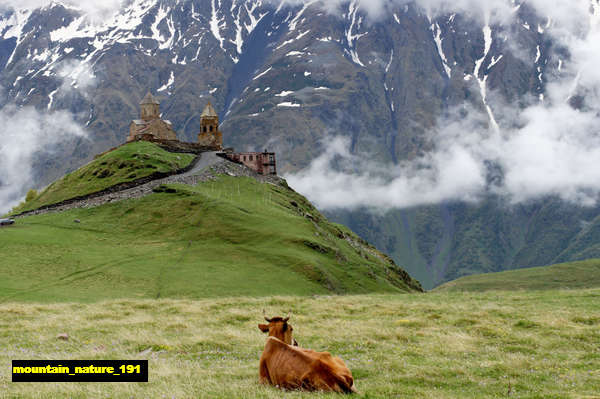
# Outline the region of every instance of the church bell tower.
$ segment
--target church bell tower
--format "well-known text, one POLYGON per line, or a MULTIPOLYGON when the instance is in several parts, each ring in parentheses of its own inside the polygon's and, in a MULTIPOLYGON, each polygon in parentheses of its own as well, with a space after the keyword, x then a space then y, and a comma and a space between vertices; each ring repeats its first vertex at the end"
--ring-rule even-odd
POLYGON ((204 145, 218 147, 220 150, 222 147, 222 134, 219 130, 219 121, 218 116, 210 102, 208 102, 201 115, 200 126, 200 132, 198 135, 198 142, 204 145))
POLYGON ((140 116, 143 121, 149 121, 154 119, 158 119, 160 117, 160 113, 159 109, 160 105, 159 101, 149 92, 145 96, 140 103, 141 109, 141 114, 140 116))

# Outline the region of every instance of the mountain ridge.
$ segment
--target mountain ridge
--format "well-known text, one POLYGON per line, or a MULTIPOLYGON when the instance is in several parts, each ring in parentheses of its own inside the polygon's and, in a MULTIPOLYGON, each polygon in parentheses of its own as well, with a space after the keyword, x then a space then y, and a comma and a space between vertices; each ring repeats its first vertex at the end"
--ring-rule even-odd
MULTIPOLYGON (((480 123, 485 126, 512 124, 495 111, 504 103, 543 103, 547 82, 567 67, 570 53, 550 36, 551 20, 523 2, 515 6, 510 23, 486 22, 465 13, 431 14, 413 3, 394 7, 378 19, 371 19, 356 1, 341 2, 340 15, 325 12, 317 3, 282 6, 269 2, 146 0, 136 0, 98 24, 89 24, 79 11, 58 1, 43 9, 8 11, 0 20, 0 82, 5 89, 0 96, 0 106, 14 103, 20 107, 34 107, 41 112, 68 112, 77 126, 85 126, 87 137, 72 137, 31 153, 32 176, 22 176, 15 165, 10 172, 18 176, 8 183, 12 200, 23 194, 21 182, 31 180, 39 188, 124 140, 127 124, 137 113, 137 102, 148 89, 157 91, 162 100, 164 117, 172 121, 181 140, 193 141, 198 130, 200 112, 207 99, 212 101, 221 117, 225 144, 243 150, 276 150, 279 169, 284 175, 306 168, 329 145, 332 136, 339 135, 349 138, 349 153, 365 155, 388 168, 415 159, 436 146, 428 134, 450 113, 468 107, 484 115, 480 123)), ((554 238, 539 249, 548 256, 514 255, 544 233, 545 223, 532 223, 538 230, 510 226, 515 216, 492 200, 474 205, 443 205, 391 211, 382 219, 365 211, 326 211, 336 220, 345 222, 418 276, 430 287, 467 273, 536 265, 583 256, 597 256, 595 236, 597 209, 570 205, 551 198, 541 198, 533 208, 543 210, 544 218, 562 220, 566 228, 553 224, 554 238), (492 248, 483 248, 475 237, 482 233, 492 248), (557 244, 564 251, 563 255, 553 253, 557 244), (472 251, 461 243, 473 244, 472 251), (465 216, 469 223, 457 223, 465 216)), ((503 176, 489 169, 490 187, 503 176)))

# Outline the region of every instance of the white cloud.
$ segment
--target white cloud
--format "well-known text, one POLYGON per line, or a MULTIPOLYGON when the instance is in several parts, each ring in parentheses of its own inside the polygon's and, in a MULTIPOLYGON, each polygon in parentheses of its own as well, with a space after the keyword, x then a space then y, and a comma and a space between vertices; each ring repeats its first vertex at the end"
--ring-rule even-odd
POLYGON ((535 105, 524 110, 518 118, 522 128, 498 132, 493 129, 480 129, 486 114, 472 112, 467 115, 460 113, 443 120, 444 126, 431 137, 436 149, 412 161, 403 162, 398 165, 383 165, 363 154, 350 154, 350 140, 339 136, 326 139, 325 152, 315 159, 308 168, 298 173, 286 176, 291 186, 306 195, 320 207, 326 209, 365 207, 378 210, 426 205, 455 200, 473 202, 490 193, 501 195, 514 204, 549 195, 555 195, 565 200, 584 205, 595 205, 600 193, 600 118, 592 112, 579 112, 564 102, 556 106, 535 105), (497 169, 501 172, 490 178, 497 169))
POLYGON ((431 16, 450 13, 463 13, 481 22, 500 23, 508 22, 514 15, 514 10, 517 4, 526 4, 531 7, 544 17, 551 17, 553 21, 558 21, 560 25, 572 28, 579 25, 582 18, 586 17, 590 8, 590 3, 598 0, 553 0, 550 6, 547 0, 411 0, 305 0, 266 0, 277 5, 283 2, 288 5, 297 5, 311 3, 324 9, 332 14, 339 15, 346 11, 345 6, 355 4, 373 20, 376 20, 407 5, 416 4, 422 8, 431 16))
POLYGON ((92 20, 100 22, 104 18, 109 16, 119 9, 126 0, 64 0, 60 1, 54 0, 2 0, 2 4, 0 4, 0 9, 35 9, 48 6, 53 3, 57 3, 62 4, 66 7, 76 9, 88 15, 92 20))
MULTIPOLYGON (((363 155, 350 155, 346 139, 334 138, 323 153, 305 170, 287 177, 291 184, 324 209, 367 207, 382 210, 428 204, 451 200, 475 201, 483 195, 494 192, 516 203, 551 195, 583 205, 595 205, 600 197, 600 87, 600 54, 597 50, 600 42, 600 4, 596 1, 556 1, 551 8, 543 0, 533 0, 527 3, 555 21, 548 32, 556 42, 569 49, 571 56, 560 76, 550 77, 545 90, 544 102, 533 101, 522 109, 501 103, 493 92, 487 94, 502 128, 498 131, 481 126, 486 115, 472 109, 438 120, 438 130, 431 133, 432 151, 415 160, 386 168, 363 155), (575 109, 569 105, 568 98, 577 94, 584 96, 583 108, 575 109), (595 13, 590 16, 590 3, 595 13)), ((498 1, 476 2, 469 0, 453 2, 456 11, 475 10, 496 13, 498 1)), ((447 2, 435 0, 419 0, 419 4, 434 7, 448 6, 447 2)), ((384 7, 392 1, 378 1, 379 6, 384 7)))
POLYGON ((92 88, 95 84, 95 75, 89 64, 84 61, 73 59, 69 59, 62 62, 58 68, 57 75, 62 78, 61 93, 65 93, 75 88, 85 95, 87 89, 92 88))
POLYGON ((57 144, 76 136, 82 137, 87 136, 85 132, 73 119, 70 113, 63 111, 48 113, 41 112, 32 107, 25 107, 19 108, 13 105, 7 105, 0 110, 0 160, 0 213, 7 211, 18 202, 28 188, 32 187, 32 163, 35 155, 41 152, 52 152, 57 144))
POLYGON ((435 203, 448 199, 476 200, 485 184, 485 176, 478 162, 469 151, 458 145, 452 144, 437 152, 428 154, 414 162, 408 162, 388 169, 372 161, 363 155, 353 155, 349 153, 349 140, 340 136, 329 139, 325 153, 315 159, 307 169, 296 174, 286 176, 290 185, 300 192, 306 195, 322 209, 349 208, 365 207, 377 209, 386 209, 435 203), (332 167, 333 163, 343 166, 344 170, 340 171, 332 167))

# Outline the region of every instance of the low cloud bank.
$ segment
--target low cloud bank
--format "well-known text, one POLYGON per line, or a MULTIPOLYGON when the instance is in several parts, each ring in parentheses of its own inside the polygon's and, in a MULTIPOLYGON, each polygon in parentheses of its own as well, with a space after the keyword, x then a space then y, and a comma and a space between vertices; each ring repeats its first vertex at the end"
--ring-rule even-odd
POLYGON ((33 185, 32 178, 32 163, 37 153, 54 151, 59 144, 74 137, 86 137, 86 132, 74 120, 70 113, 63 111, 59 111, 48 113, 41 112, 32 107, 19 108, 13 105, 8 105, 0 109, 0 168, 0 213, 6 212, 20 200, 28 189, 33 185))
POLYGON ((565 104, 552 107, 541 105, 529 107, 519 117, 524 127, 507 131, 481 130, 484 114, 476 113, 465 116, 457 111, 454 119, 444 119, 445 127, 434 134, 431 140, 435 145, 435 149, 414 160, 386 166, 375 162, 364 154, 350 154, 350 139, 339 136, 328 139, 325 152, 315 159, 308 168, 298 173, 286 176, 290 185, 316 203, 322 209, 351 209, 365 207, 377 210, 385 210, 454 201, 476 202, 486 195, 493 194, 505 197, 509 202, 516 203, 551 195, 582 205, 594 205, 600 194, 600 151, 599 118, 591 112, 579 112, 565 104))
MULTIPOLYGON (((488 194, 501 195, 514 204, 551 195, 581 205, 595 205, 600 197, 600 56, 597 50, 600 42, 600 2, 592 1, 559 1, 540 15, 557 14, 549 33, 558 45, 569 49, 570 57, 559 74, 549 77, 542 100, 522 98, 530 104, 522 108, 504 104, 492 91, 487 96, 501 129, 488 128, 487 116, 466 104, 448 117, 441 118, 428 140, 435 146, 432 151, 412 161, 389 166, 374 163, 369 157, 349 153, 347 138, 334 137, 323 152, 307 169, 286 177, 292 185, 324 209, 367 207, 380 210, 438 203, 444 201, 476 201, 488 194), (572 105, 575 98, 579 104, 576 110, 572 105)), ((499 3, 492 0, 480 4, 476 10, 499 3)), ((433 0, 419 0, 420 4, 440 4, 445 2, 433 0)), ((534 0, 528 3, 540 9, 544 2, 534 0)), ((469 0, 456 2, 459 7, 468 4, 469 0)), ((392 0, 377 2, 390 4, 392 0)))

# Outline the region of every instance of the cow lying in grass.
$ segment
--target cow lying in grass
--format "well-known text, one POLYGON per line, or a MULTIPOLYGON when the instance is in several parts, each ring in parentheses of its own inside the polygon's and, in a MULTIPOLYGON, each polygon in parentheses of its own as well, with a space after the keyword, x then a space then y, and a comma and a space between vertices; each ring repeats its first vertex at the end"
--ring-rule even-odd
POLYGON ((355 392, 351 371, 346 366, 342 359, 333 356, 327 352, 318 352, 298 347, 292 335, 293 328, 288 322, 290 315, 285 318, 280 317, 264 318, 269 323, 257 325, 261 331, 269 334, 260 360, 259 371, 259 379, 261 383, 274 385, 284 389, 300 389, 313 391, 317 390, 350 393, 355 392))

